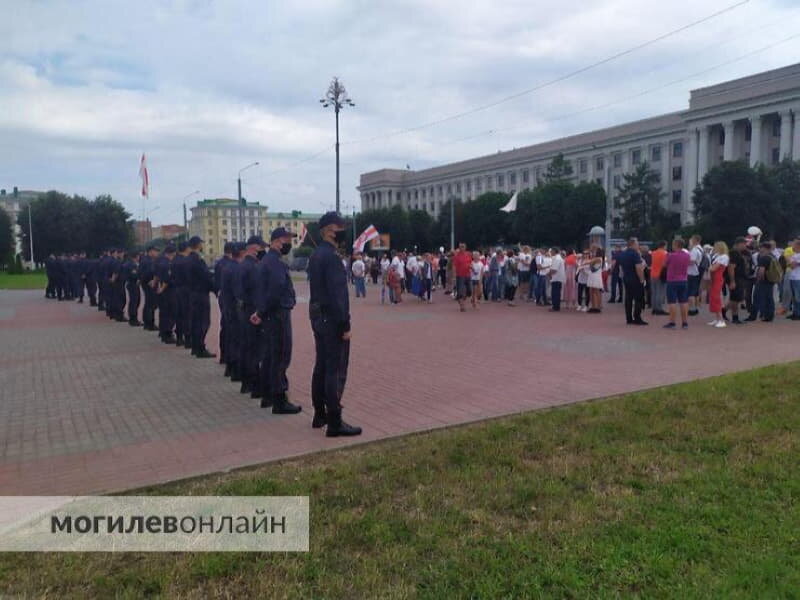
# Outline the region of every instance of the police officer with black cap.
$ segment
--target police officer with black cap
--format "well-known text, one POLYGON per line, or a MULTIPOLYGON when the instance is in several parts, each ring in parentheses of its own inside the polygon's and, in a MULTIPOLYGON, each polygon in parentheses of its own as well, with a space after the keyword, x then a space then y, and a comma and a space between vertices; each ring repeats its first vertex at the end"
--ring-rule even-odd
POLYGON ((316 358, 312 380, 312 400, 314 407, 312 427, 317 428, 327 424, 326 436, 331 437, 360 435, 362 428, 349 425, 342 420, 341 398, 346 380, 349 357, 350 337, 349 293, 345 269, 336 251, 338 245, 344 242, 346 236, 344 219, 336 212, 328 212, 319 220, 319 229, 322 240, 310 258, 308 269, 310 290, 309 314, 315 342, 316 358))
POLYGON ((218 263, 217 268, 220 272, 220 283, 219 296, 225 335, 220 337, 221 351, 224 355, 226 367, 224 375, 231 378, 231 381, 238 382, 242 381, 240 363, 240 350, 241 338, 236 297, 234 293, 234 283, 238 275, 239 264, 242 259, 246 244, 239 242, 232 242, 230 260, 225 262, 221 268, 218 263))
POLYGON ((174 244, 168 242, 161 256, 156 260, 155 269, 156 293, 158 297, 159 319, 159 336, 164 344, 175 344, 176 340, 173 335, 176 301, 174 284, 172 278, 171 266, 177 249, 174 244))
POLYGON ((155 291, 156 284, 155 277, 155 262, 158 257, 158 248, 150 244, 146 250, 146 254, 141 257, 139 270, 141 286, 144 294, 144 304, 142 313, 143 329, 150 331, 157 331, 155 324, 155 311, 157 307, 157 297, 155 291))
POLYGON ((122 249, 114 249, 112 252, 112 260, 110 264, 109 271, 110 298, 111 300, 109 317, 118 322, 125 322, 124 313, 126 299, 124 273, 122 273, 123 253, 122 249))
POLYGON ((237 305, 237 316, 239 324, 240 341, 239 350, 239 367, 242 380, 241 393, 250 393, 252 398, 256 398, 260 396, 258 388, 258 362, 259 336, 260 328, 250 322, 250 318, 255 311, 255 273, 257 262, 257 254, 265 248, 266 244, 260 236, 254 235, 247 240, 247 244, 233 283, 233 290, 237 305))
POLYGON ((259 381, 262 398, 261 408, 272 406, 272 412, 278 414, 294 414, 301 411, 301 407, 290 403, 287 398, 288 384, 286 372, 291 360, 292 342, 291 311, 296 303, 295 293, 287 265, 280 257, 290 254, 292 246, 291 240, 297 235, 283 227, 278 227, 272 232, 269 250, 256 269, 256 310, 249 319, 254 326, 262 325, 263 339, 262 361, 259 381))
POLYGON ((220 360, 220 364, 226 364, 226 376, 230 375, 230 367, 228 366, 228 358, 226 355, 226 337, 229 333, 225 320, 225 312, 223 304, 224 300, 222 289, 222 276, 225 268, 232 260, 232 253, 235 242, 226 242, 224 245, 223 255, 214 266, 214 287, 217 291, 217 296, 220 315, 220 330, 219 334, 220 360))
POLYGON ((189 286, 191 293, 190 311, 191 315, 191 340, 192 354, 198 358, 215 358, 216 354, 209 352, 205 345, 205 340, 210 324, 210 301, 209 294, 216 291, 212 275, 207 265, 200 255, 203 247, 203 240, 196 235, 189 239, 189 247, 191 251, 189 255, 189 286))
POLYGON ((191 302, 190 279, 191 261, 189 257, 191 251, 187 241, 180 241, 177 247, 177 252, 172 262, 171 268, 176 300, 175 323, 176 344, 180 347, 191 348, 191 302))
POLYGON ((127 255, 127 260, 122 264, 121 275, 125 281, 125 285, 128 293, 128 309, 127 307, 129 325, 137 327, 141 325, 138 319, 138 314, 140 303, 139 278, 139 252, 132 252, 127 255))

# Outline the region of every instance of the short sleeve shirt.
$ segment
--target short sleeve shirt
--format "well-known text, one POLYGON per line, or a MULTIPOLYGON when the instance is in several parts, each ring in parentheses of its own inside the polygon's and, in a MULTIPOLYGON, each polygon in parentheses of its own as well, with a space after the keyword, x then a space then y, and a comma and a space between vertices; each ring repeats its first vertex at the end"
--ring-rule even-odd
POLYGON ((642 259, 639 253, 632 248, 629 248, 619 254, 617 258, 617 263, 621 268, 624 281, 634 282, 638 281, 639 277, 636 271, 636 266, 642 263, 642 259))

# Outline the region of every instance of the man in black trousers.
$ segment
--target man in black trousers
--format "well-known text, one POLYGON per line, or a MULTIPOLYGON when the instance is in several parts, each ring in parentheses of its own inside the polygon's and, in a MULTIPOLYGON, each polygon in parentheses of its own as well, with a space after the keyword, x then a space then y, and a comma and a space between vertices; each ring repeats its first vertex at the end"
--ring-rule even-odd
POLYGON ((215 358, 216 354, 209 352, 205 345, 205 340, 210 324, 210 301, 209 294, 216 291, 210 270, 200 255, 203 247, 203 240, 197 236, 193 236, 189 241, 189 247, 191 251, 188 258, 189 268, 190 309, 191 321, 191 342, 192 354, 198 358, 215 358))

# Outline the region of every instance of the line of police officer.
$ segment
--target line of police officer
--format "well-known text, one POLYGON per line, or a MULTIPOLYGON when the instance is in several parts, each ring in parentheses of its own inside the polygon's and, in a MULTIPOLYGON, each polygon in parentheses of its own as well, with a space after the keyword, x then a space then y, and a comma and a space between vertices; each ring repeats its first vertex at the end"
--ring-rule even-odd
MULTIPOLYGON (((273 231, 268 245, 260 236, 251 236, 246 243, 226 243, 223 256, 215 266, 213 276, 200 255, 204 241, 196 236, 178 245, 168 244, 161 253, 151 245, 143 256, 112 248, 99 259, 52 257, 46 262, 48 278, 47 297, 67 298, 82 297, 85 285, 92 304, 115 321, 125 322, 126 292, 128 324, 159 332, 161 342, 191 348, 193 356, 200 358, 216 357, 204 347, 210 321, 210 291, 217 294, 220 310, 220 362, 225 364, 225 376, 241 384, 240 392, 261 399, 261 407, 271 407, 276 414, 297 414, 302 408, 289 401, 287 371, 291 360, 292 344, 291 312, 297 301, 288 268, 281 258, 290 252, 294 233, 280 226, 273 231), (142 324, 137 320, 142 293, 144 297, 142 324), (74 273, 73 279, 67 279, 61 273, 74 273), (94 295, 95 285, 98 291, 97 302, 94 295), (158 311, 158 327, 154 322, 158 311)), ((325 427, 328 437, 359 435, 362 429, 343 422, 341 400, 348 370, 350 335, 349 294, 345 269, 336 251, 345 238, 345 222, 336 212, 324 214, 319 223, 321 241, 309 261, 309 314, 315 341, 316 359, 312 380, 313 428, 325 427)))

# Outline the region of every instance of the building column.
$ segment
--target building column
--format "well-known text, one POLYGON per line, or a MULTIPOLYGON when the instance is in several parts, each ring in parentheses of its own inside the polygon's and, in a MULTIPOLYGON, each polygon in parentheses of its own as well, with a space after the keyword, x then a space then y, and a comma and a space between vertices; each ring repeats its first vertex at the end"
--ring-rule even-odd
POLYGON ((672 181, 671 164, 671 155, 669 141, 661 146, 661 191, 667 195, 667 197, 663 202, 670 206, 672 201, 671 196, 672 181))
POLYGON ((723 160, 726 161, 730 161, 734 160, 734 135, 735 127, 733 121, 727 121, 723 123, 724 131, 724 137, 723 160))
POLYGON ((792 149, 792 159, 796 161, 800 160, 800 107, 793 109, 794 125, 792 149))
POLYGON ((792 143, 792 114, 787 110, 780 112, 781 125, 780 128, 780 159, 781 161, 791 156, 792 143))
POLYGON ((697 170, 696 181, 701 181, 707 172, 709 167, 709 145, 710 127, 706 125, 698 127, 699 135, 699 141, 697 151, 697 170))
POLYGON ((684 170, 684 182, 682 203, 681 210, 681 222, 683 225, 693 223, 693 215, 691 209, 691 199, 695 188, 698 182, 698 133, 696 129, 690 129, 687 133, 687 139, 683 162, 684 170))
POLYGON ((755 167, 758 163, 762 162, 761 156, 762 154, 762 121, 760 115, 754 115, 750 116, 751 130, 750 166, 755 167))

